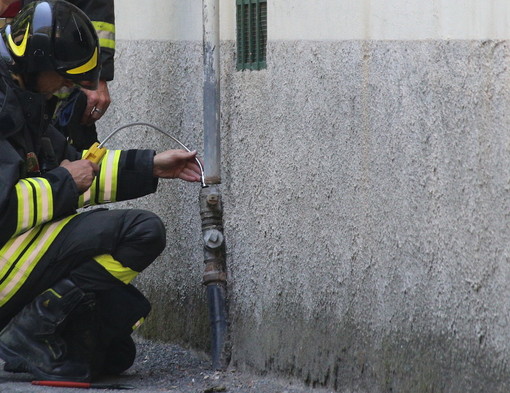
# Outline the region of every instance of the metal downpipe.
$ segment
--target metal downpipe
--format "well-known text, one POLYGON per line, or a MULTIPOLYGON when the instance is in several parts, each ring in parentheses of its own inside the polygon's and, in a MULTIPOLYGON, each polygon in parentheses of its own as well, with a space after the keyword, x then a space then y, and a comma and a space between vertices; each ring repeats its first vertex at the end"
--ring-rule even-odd
POLYGON ((216 370, 227 368, 227 359, 225 347, 227 334, 226 277, 225 243, 223 232, 223 212, 220 186, 221 182, 220 165, 221 156, 220 143, 220 51, 219 28, 219 0, 203 0, 203 58, 204 66, 203 97, 204 151, 204 174, 206 186, 201 189, 199 200, 204 244, 204 257, 205 269, 203 277, 203 283, 206 287, 211 328, 211 347, 212 367, 216 370))

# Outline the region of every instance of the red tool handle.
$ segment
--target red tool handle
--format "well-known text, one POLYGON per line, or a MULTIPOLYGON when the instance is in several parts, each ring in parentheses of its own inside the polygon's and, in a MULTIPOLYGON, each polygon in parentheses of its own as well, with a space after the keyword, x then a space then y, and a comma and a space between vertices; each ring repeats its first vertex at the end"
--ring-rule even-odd
POLYGON ((80 388, 89 388, 91 387, 91 383, 82 382, 62 381, 32 381, 33 386, 34 385, 46 386, 57 387, 61 387, 80 388))

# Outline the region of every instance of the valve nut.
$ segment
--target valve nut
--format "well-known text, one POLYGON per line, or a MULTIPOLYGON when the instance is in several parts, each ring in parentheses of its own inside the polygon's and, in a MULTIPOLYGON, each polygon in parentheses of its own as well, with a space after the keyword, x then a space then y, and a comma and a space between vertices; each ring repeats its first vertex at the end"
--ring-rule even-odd
POLYGON ((224 241, 224 237, 221 231, 220 231, 216 229, 209 229, 204 232, 203 237, 204 243, 206 248, 213 249, 219 248, 222 245, 224 241))

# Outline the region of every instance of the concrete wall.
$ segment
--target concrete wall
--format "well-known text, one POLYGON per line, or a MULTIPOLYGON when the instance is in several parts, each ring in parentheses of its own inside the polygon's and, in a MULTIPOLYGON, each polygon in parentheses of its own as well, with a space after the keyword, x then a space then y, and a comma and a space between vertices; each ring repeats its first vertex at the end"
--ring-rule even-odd
MULTIPOLYGON (((369 29, 345 38, 338 26, 334 38, 319 22, 330 15, 310 6, 283 8, 290 2, 271 1, 267 71, 235 72, 235 43, 229 35, 222 43, 222 106, 223 190, 228 254, 232 365, 299 378, 315 386, 327 386, 342 392, 508 392, 510 345, 510 216, 510 93, 509 48, 507 15, 509 6, 503 1, 470 1, 455 15, 453 2, 400 0, 400 20, 378 1, 326 1, 316 2, 356 15, 357 9, 370 20, 369 29), (412 22, 412 17, 438 22, 437 29, 412 22), (294 30, 286 12, 310 33, 294 30), (392 17, 394 28, 383 33, 384 21, 392 17), (467 22, 459 27, 451 24, 458 18, 467 22)), ((117 125, 137 120, 148 121, 166 128, 192 147, 202 150, 201 121, 201 43, 190 30, 178 39, 135 36, 118 41, 117 76, 111 86, 114 102, 102 126, 105 133, 117 125)), ((170 181, 162 184, 158 194, 129 204, 155 210, 168 226, 168 249, 137 283, 153 301, 154 311, 142 333, 151 338, 176 341, 207 350, 207 315, 201 282, 202 262, 198 200, 199 186, 170 181)), ((149 130, 138 128, 111 141, 110 146, 166 148, 171 143, 149 130)), ((195 14, 201 9, 192 1, 195 14)))

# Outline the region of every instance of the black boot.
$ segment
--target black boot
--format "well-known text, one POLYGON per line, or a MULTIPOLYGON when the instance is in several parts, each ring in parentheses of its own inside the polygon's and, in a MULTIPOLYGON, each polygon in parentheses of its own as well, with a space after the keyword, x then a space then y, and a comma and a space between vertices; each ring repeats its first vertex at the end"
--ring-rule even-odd
POLYGON ((118 375, 132 366, 136 357, 136 347, 131 335, 117 338, 112 341, 107 349, 105 356, 105 361, 102 373, 104 375, 118 375))
POLYGON ((146 317, 149 310, 145 307, 140 307, 139 303, 143 301, 137 296, 133 297, 134 287, 119 287, 103 293, 99 297, 99 302, 94 294, 88 292, 82 301, 69 316, 65 329, 62 335, 68 345, 69 353, 78 355, 89 364, 92 379, 106 375, 118 375, 133 365, 136 355, 136 347, 131 335, 132 325, 136 323, 136 317, 146 317), (135 313, 131 319, 127 319, 118 324, 112 324, 111 318, 122 317, 123 313, 119 311, 121 304, 117 294, 130 304, 129 311, 135 313))
POLYGON ((81 302, 69 316, 67 322, 65 329, 62 333, 62 336, 68 345, 68 352, 73 357, 79 357, 89 365, 91 378, 93 379, 99 375, 98 371, 104 366, 104 356, 102 347, 100 342, 102 325, 97 315, 95 295, 92 293, 87 293, 81 302))
POLYGON ((132 285, 126 285, 117 287, 102 293, 97 297, 98 314, 103 324, 102 337, 105 350, 105 361, 103 371, 103 375, 114 375, 119 374, 131 367, 135 360, 136 356, 136 347, 131 335, 139 326, 148 315, 151 309, 150 303, 141 292, 132 285))
POLYGON ((83 362, 69 358, 66 344, 60 335, 60 330, 66 318, 83 299, 84 293, 69 280, 64 279, 38 296, 29 304, 22 309, 20 313, 16 315, 0 333, 0 356, 12 369, 21 370, 26 370, 34 375, 37 379, 46 380, 89 381, 90 377, 89 367, 83 362))

